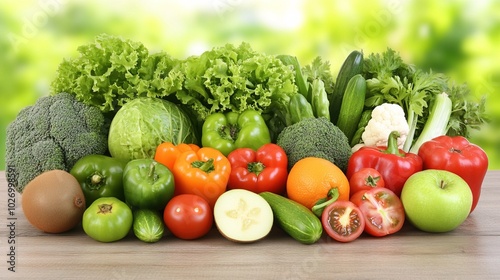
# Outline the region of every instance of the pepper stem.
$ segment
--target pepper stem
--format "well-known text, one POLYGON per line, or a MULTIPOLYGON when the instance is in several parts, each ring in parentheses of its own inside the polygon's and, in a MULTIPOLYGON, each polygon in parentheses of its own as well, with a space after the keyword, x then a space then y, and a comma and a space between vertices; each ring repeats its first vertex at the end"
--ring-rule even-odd
POLYGON ((148 176, 150 178, 152 178, 155 174, 155 170, 156 162, 153 161, 150 165, 148 176))
POLYGON ((265 168, 265 165, 263 163, 259 162, 250 162, 249 164, 248 162, 247 168, 249 172, 254 173, 258 176, 265 168))
POLYGON ((209 173, 215 170, 214 161, 214 160, 215 159, 211 158, 206 161, 196 161, 192 162, 192 167, 197 168, 207 173, 209 173))
POLYGON ((234 141, 238 138, 239 128, 237 127, 239 126, 227 124, 229 125, 224 125, 220 127, 219 134, 220 137, 227 140, 234 141))
POLYGON ((96 185, 100 184, 102 180, 102 176, 99 174, 93 174, 91 177, 91 183, 92 185, 96 185))
POLYGON ((397 140, 400 136, 400 133, 397 131, 393 131, 389 134, 387 147, 386 150, 382 153, 388 154, 392 154, 397 155, 403 157, 405 153, 401 153, 398 147, 397 140))
POLYGON ((320 218, 325 208, 337 200, 339 196, 339 192, 337 187, 335 187, 331 189, 328 192, 326 197, 319 200, 316 203, 311 209, 314 214, 320 218))

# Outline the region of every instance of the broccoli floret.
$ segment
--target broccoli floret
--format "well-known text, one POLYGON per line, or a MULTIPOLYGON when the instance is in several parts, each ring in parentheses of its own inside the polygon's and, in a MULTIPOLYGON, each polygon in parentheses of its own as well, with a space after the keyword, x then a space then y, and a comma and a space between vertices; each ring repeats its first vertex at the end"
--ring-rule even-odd
POLYGON ((108 153, 107 140, 109 126, 104 115, 97 107, 86 105, 76 99, 73 94, 61 93, 56 95, 40 97, 34 105, 26 107, 19 112, 14 121, 9 124, 6 133, 6 176, 18 192, 22 192, 27 183, 43 172, 50 170, 57 169, 69 171, 80 157, 90 154, 104 154, 108 153))
POLYGON ((284 149, 288 157, 288 168, 291 169, 294 164, 301 159, 307 157, 318 157, 328 160, 332 162, 345 172, 347 168, 347 164, 352 152, 347 138, 341 130, 331 122, 325 118, 308 118, 292 125, 284 128, 278 136, 276 143, 284 149))

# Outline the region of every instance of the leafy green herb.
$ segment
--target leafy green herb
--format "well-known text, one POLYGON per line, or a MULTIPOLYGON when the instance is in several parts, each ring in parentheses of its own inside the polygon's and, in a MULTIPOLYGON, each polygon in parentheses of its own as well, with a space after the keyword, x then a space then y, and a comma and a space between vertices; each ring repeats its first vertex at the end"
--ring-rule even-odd
POLYGON ((486 107, 485 109, 486 99, 484 95, 477 102, 473 99, 470 93, 470 89, 465 85, 452 85, 449 92, 453 104, 451 117, 448 126, 448 135, 454 136, 455 135, 461 135, 469 139, 471 130, 479 130, 482 124, 489 121, 489 117, 485 115, 486 107))
POLYGON ((302 74, 306 77, 307 81, 311 83, 315 80, 318 79, 323 81, 325 89, 328 95, 332 94, 335 81, 331 72, 331 67, 330 62, 326 60, 322 60, 322 58, 318 56, 308 65, 302 68, 302 74))

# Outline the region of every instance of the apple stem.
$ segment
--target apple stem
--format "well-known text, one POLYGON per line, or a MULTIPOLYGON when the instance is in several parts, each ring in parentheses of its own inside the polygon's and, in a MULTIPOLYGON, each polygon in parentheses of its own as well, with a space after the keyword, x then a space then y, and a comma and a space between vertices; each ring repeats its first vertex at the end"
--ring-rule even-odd
POLYGON ((444 180, 441 180, 440 183, 440 188, 443 189, 446 187, 446 184, 444 180))

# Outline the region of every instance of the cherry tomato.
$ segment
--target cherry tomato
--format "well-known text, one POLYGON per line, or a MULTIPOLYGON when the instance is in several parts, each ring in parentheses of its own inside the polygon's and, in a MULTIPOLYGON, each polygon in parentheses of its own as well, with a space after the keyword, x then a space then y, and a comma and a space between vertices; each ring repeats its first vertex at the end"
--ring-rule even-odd
POLYGON ((365 220, 359 208, 353 203, 349 201, 343 201, 337 200, 326 207, 321 216, 322 224, 325 231, 329 236, 335 240, 342 242, 349 242, 355 240, 363 233, 365 225, 365 220))
POLYGON ((379 237, 388 235, 399 231, 403 226, 405 219, 405 212, 400 198, 392 191, 386 188, 374 188, 367 191, 359 191, 352 196, 350 200, 359 207, 365 220, 365 232, 373 236, 379 237))
POLYGON ((167 204, 165 208, 163 218, 166 226, 171 231, 173 235, 179 238, 188 240, 200 238, 209 232, 213 223, 213 214, 212 209, 207 201, 200 196, 192 194, 179 194, 181 195, 174 196, 167 204))
POLYGON ((353 173, 349 181, 351 197, 355 193, 362 190, 369 190, 378 187, 385 187, 385 181, 381 175, 376 169, 372 168, 363 168, 353 173))

